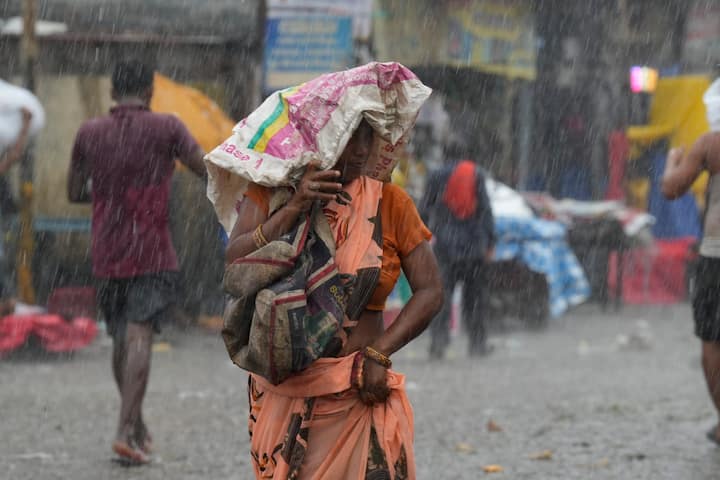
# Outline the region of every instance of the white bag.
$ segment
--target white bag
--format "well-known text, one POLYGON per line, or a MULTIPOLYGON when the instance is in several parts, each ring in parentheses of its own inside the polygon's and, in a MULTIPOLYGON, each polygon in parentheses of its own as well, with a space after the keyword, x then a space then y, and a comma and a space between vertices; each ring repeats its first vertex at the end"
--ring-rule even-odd
POLYGON ((22 127, 22 108, 29 110, 32 114, 29 133, 30 137, 34 137, 41 131, 45 124, 45 112, 38 98, 29 91, 25 89, 0 80, 0 153, 12 146, 17 140, 22 127))
POLYGON ((275 92, 259 107, 235 127, 233 135, 224 143, 207 154, 205 160, 208 171, 208 196, 214 206, 220 222, 229 233, 237 218, 236 205, 250 182, 270 187, 290 185, 300 177, 305 167, 312 161, 318 161, 323 169, 331 168, 337 161, 353 133, 364 117, 376 133, 364 174, 379 180, 388 180, 398 160, 408 134, 414 125, 421 107, 431 92, 409 69, 395 62, 373 63, 340 72, 326 74, 299 86, 275 92))

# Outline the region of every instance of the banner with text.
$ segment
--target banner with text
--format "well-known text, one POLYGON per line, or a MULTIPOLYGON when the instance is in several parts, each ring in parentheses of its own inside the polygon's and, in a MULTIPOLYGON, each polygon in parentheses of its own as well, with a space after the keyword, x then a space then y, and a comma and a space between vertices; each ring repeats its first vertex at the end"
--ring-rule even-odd
POLYGON ((299 15, 270 17, 267 21, 263 89, 266 94, 276 90, 303 83, 322 74, 352 67, 353 59, 352 16, 306 15, 299 15))
POLYGON ((482 70, 511 77, 517 77, 531 79, 535 78, 535 38, 532 19, 529 9, 519 2, 505 1, 492 1, 470 2, 457 1, 449 3, 456 8, 448 8, 448 31, 447 60, 451 65, 476 67, 482 70))

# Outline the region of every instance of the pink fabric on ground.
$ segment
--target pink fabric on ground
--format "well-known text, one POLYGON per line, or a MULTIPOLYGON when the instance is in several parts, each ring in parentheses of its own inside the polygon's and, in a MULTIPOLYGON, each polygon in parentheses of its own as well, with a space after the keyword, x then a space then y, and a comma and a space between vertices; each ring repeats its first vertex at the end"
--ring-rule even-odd
POLYGON ((0 356, 11 352, 23 346, 34 334, 40 341, 42 346, 46 351, 56 353, 77 351, 89 345, 97 336, 98 328, 95 322, 88 318, 76 318, 71 321, 67 321, 58 315, 10 315, 0 319, 0 356))

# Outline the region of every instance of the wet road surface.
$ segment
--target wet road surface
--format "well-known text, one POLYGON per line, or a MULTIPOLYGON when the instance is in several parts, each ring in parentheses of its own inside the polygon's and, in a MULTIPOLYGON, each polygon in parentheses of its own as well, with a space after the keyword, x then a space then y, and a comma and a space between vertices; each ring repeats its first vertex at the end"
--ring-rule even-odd
MULTIPOLYGON (((445 362, 430 362, 426 356, 427 338, 420 338, 395 357, 395 368, 407 374, 407 388, 415 410, 417 466, 420 479, 512 478, 517 479, 716 479, 720 470, 720 451, 703 437, 715 417, 702 380, 698 343, 692 335, 689 305, 666 307, 627 307, 619 314, 603 313, 593 306, 580 307, 539 333, 511 329, 491 336, 496 352, 483 359, 466 358, 462 334, 457 335, 445 362), (485 473, 484 466, 502 466, 502 473, 485 473)), ((155 353, 145 415, 155 437, 156 456, 153 465, 128 469, 113 461, 110 446, 119 404, 110 373, 108 338, 99 338, 91 347, 69 358, 35 358, 26 355, 0 362, 0 478, 17 479, 251 479, 246 421, 246 375, 230 363, 218 335, 201 331, 164 333, 168 345, 161 345, 155 353)))

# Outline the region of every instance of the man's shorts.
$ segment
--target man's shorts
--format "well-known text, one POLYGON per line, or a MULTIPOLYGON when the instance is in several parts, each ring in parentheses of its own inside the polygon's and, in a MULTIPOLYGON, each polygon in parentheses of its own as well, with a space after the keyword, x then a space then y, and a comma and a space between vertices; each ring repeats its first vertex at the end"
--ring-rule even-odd
POLYGON ((701 257, 698 262, 695 280, 695 291, 693 301, 693 311, 695 326, 695 334, 705 342, 720 342, 720 258, 701 257))
POLYGON ((108 334, 114 338, 119 339, 124 338, 128 322, 143 324, 148 324, 159 334, 162 325, 170 317, 166 314, 169 307, 176 303, 177 297, 177 272, 160 272, 160 273, 120 279, 98 279, 97 292, 98 304, 106 322, 108 334))

